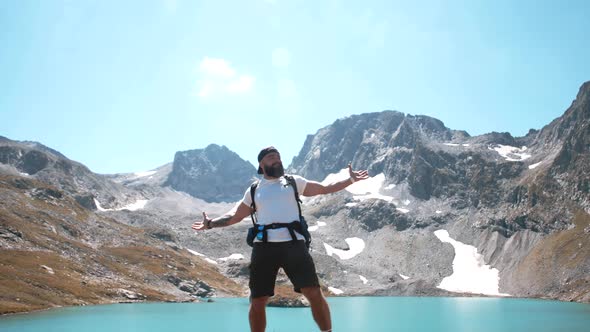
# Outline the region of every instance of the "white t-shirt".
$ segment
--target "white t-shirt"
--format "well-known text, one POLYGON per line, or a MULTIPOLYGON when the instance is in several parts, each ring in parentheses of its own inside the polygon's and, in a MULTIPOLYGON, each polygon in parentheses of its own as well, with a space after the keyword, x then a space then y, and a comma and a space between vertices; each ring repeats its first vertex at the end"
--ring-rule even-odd
MULTIPOLYGON (((299 220, 299 212, 293 189, 284 177, 277 179, 269 180, 262 178, 255 191, 255 199, 257 223, 261 225, 265 225, 275 223, 289 223, 299 220)), ((291 241, 292 238, 287 228, 267 229, 267 242, 280 242, 291 241)), ((308 181, 304 178, 293 174, 300 197, 305 189, 308 181)), ((245 193, 242 202, 248 206, 252 205, 251 204, 250 186, 245 193)), ((296 232, 296 235, 299 240, 304 240, 303 236, 296 232)), ((261 242, 257 238, 255 242, 261 242)))

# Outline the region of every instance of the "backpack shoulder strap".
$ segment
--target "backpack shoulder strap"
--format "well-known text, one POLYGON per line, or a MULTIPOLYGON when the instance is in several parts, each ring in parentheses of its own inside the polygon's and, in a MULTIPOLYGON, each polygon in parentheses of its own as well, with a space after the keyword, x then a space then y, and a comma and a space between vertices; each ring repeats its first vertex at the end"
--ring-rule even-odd
POLYGON ((299 195, 295 179, 294 178, 292 175, 284 175, 285 178, 289 184, 293 189, 295 198, 298 206, 300 218, 302 214, 301 211, 301 204, 302 202, 299 196, 299 195))
MULTIPOLYGON (((304 236, 306 245, 309 250, 311 243, 311 234, 309 233, 307 223, 302 215, 302 211, 301 206, 302 202, 299 195, 295 179, 292 175, 285 175, 287 182, 292 186, 297 204, 299 213, 299 221, 297 230, 300 234, 304 236)), ((294 241, 296 240, 295 234, 293 232, 291 227, 290 229, 291 235, 294 241)))
POLYGON ((250 208, 251 206, 251 218, 254 225, 256 225, 256 215, 255 217, 256 212, 255 197, 255 192, 258 185, 258 181, 255 181, 255 182, 251 184, 250 189, 251 203, 250 208))

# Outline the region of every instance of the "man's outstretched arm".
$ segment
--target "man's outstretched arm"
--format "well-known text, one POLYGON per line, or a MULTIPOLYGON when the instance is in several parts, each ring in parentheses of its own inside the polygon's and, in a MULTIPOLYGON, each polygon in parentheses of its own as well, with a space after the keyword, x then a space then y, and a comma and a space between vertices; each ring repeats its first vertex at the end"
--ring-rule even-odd
POLYGON ((350 177, 348 179, 333 183, 328 185, 324 185, 320 183, 313 181, 308 182, 303 193, 303 196, 313 196, 332 193, 339 191, 347 187, 353 183, 359 181, 369 178, 367 170, 353 171, 351 166, 349 163, 348 168, 350 177))
POLYGON ((231 211, 220 217, 213 219, 208 218, 207 214, 203 211, 203 221, 197 221, 192 225, 192 229, 199 231, 213 228, 229 226, 235 224, 239 222, 246 217, 250 215, 251 208, 242 202, 238 207, 235 212, 231 211))

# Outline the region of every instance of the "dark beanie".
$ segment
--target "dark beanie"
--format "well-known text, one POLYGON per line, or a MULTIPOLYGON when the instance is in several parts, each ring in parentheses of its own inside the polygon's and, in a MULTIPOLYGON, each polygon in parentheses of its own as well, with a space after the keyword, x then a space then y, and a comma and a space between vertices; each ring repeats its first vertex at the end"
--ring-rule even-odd
MULTIPOLYGON (((274 147, 272 145, 261 150, 258 155, 258 162, 259 162, 268 154, 274 152, 279 153, 277 149, 274 147)), ((263 174, 263 171, 261 167, 259 166, 258 170, 258 174, 263 174)))

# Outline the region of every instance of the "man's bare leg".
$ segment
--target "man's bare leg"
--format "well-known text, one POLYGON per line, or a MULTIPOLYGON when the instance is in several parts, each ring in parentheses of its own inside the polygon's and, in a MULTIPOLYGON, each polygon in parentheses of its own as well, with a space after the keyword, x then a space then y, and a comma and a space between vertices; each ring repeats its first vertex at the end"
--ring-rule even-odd
POLYGON ((269 299, 269 296, 265 296, 263 297, 251 298, 249 313, 249 320, 250 324, 251 332, 264 332, 266 327, 266 305, 269 299))
POLYGON ((310 304, 312 312, 313 317, 316 323, 321 331, 331 331, 331 318, 329 306, 319 287, 306 287, 301 289, 302 294, 306 297, 310 304))

